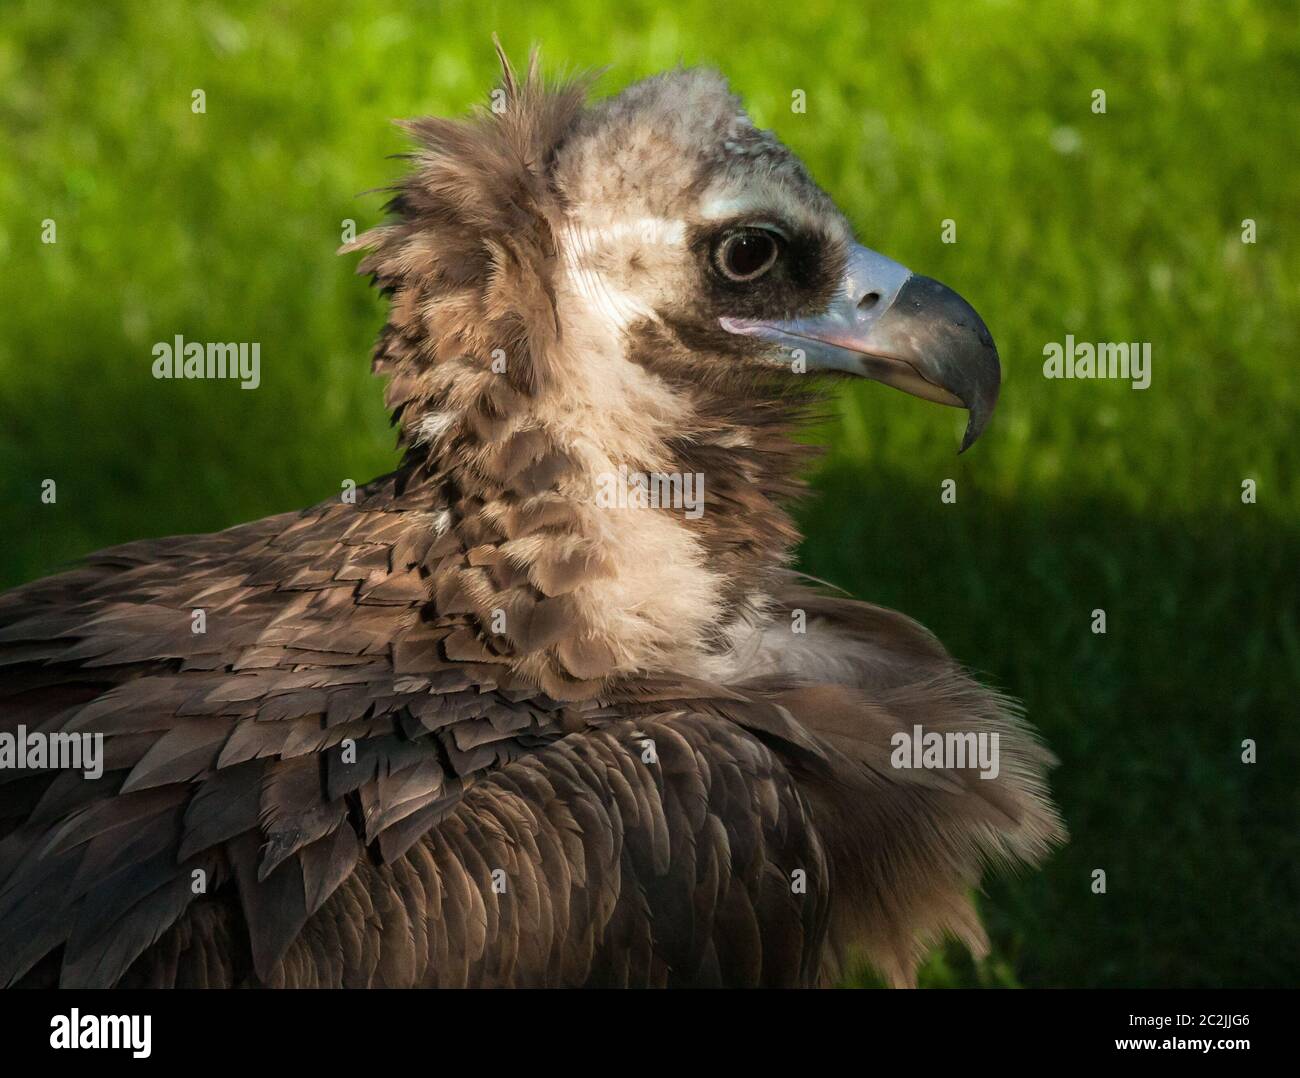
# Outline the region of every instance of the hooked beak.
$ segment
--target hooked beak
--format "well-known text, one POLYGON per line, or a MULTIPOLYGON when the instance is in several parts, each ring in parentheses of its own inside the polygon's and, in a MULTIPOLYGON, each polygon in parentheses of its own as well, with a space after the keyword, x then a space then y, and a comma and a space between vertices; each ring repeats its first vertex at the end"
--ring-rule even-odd
POLYGON ((1001 377, 998 355, 989 331, 974 309, 955 292, 933 279, 912 274, 904 267, 865 247, 853 246, 840 289, 827 311, 816 316, 780 321, 721 318, 722 328, 732 333, 764 339, 803 353, 809 369, 842 372, 869 378, 932 401, 969 410, 969 421, 959 452, 968 448, 982 432, 997 401, 1001 377))

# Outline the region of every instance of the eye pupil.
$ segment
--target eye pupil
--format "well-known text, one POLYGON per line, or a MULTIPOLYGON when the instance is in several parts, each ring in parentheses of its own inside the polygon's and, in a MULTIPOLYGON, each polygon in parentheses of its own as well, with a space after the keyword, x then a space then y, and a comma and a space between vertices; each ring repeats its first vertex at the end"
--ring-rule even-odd
POLYGON ((736 281, 746 281, 755 279, 768 270, 775 261, 778 252, 775 237, 759 229, 732 234, 723 243, 720 249, 718 263, 724 275, 736 281))

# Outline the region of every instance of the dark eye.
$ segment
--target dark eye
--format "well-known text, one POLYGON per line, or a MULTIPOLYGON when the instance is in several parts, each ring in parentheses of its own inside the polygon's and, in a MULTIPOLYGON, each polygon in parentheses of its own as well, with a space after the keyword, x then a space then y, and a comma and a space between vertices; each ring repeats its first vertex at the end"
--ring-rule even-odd
POLYGON ((760 229, 752 228, 728 233, 716 246, 713 257, 716 268, 728 279, 739 282, 752 281, 760 277, 773 266, 779 253, 778 239, 773 233, 760 229))

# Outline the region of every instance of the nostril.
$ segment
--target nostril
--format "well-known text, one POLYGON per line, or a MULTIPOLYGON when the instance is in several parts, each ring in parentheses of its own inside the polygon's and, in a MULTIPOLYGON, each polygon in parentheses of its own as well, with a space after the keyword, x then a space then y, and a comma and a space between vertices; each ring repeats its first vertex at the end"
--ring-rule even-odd
POLYGON ((872 291, 863 296, 858 305, 858 309, 864 311, 872 309, 878 303, 881 298, 880 293, 872 291))

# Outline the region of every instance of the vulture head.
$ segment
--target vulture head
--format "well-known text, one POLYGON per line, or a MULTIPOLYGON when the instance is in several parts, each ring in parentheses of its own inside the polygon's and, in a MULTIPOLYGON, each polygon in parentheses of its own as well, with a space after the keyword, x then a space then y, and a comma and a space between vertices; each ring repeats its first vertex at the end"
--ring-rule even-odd
POLYGON ((484 646, 535 683, 563 698, 590 695, 613 676, 664 669, 729 677, 770 616, 775 582, 799 537, 781 506, 800 490, 795 473, 807 454, 790 433, 831 378, 860 377, 970 412, 962 450, 978 438, 996 402, 1001 379, 997 351, 980 317, 955 292, 858 243, 847 220, 791 151, 752 122, 721 76, 709 70, 678 70, 638 82, 614 97, 589 107, 582 82, 545 86, 534 61, 521 81, 502 56, 504 79, 492 108, 465 122, 426 118, 406 125, 419 144, 413 172, 395 188, 390 220, 344 248, 369 250, 360 266, 392 301, 375 357, 407 449, 407 473, 440 487, 436 525, 474 563, 448 567, 439 581, 439 607, 476 616, 484 646), (635 501, 654 482, 698 500, 692 507, 635 501))
POLYGON ((976 312, 953 291, 858 243, 846 218, 775 135, 756 128, 723 80, 711 71, 682 71, 642 81, 587 117, 558 165, 557 180, 569 210, 560 238, 562 259, 576 290, 570 301, 596 319, 601 334, 620 343, 623 356, 659 372, 670 384, 724 383, 770 376, 846 375, 871 379, 971 413, 963 450, 979 436, 996 402, 1000 383, 998 356, 990 335, 976 312))

